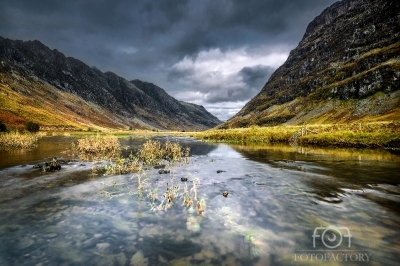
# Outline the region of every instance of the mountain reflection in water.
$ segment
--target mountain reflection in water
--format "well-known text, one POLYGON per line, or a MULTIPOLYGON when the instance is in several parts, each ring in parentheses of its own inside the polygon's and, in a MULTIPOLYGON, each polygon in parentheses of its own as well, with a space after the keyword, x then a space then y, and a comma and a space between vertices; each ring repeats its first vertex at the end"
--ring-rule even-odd
MULTIPOLYGON (((245 146, 203 143, 189 138, 168 138, 172 141, 178 140, 183 147, 191 147, 191 156, 189 164, 173 168, 170 175, 159 175, 157 169, 148 170, 143 178, 147 191, 158 191, 159 201, 166 190, 166 183, 173 184, 182 190, 186 185, 191 194, 194 184, 198 182, 197 195, 205 204, 205 212, 200 216, 194 208, 183 207, 183 197, 177 197, 168 210, 150 211, 151 205, 146 193, 141 196, 137 193, 137 174, 106 176, 100 174, 90 176, 94 163, 71 160, 59 172, 45 173, 32 168, 32 164, 48 157, 65 155, 57 143, 53 153, 49 152, 18 165, 2 167, 0 171, 0 241, 0 265, 215 265, 287 265, 312 263, 306 255, 310 253, 322 254, 320 258, 330 258, 339 252, 348 254, 349 261, 325 261, 334 265, 363 265, 367 264, 396 265, 399 260, 400 226, 400 194, 399 183, 400 157, 380 150, 362 150, 296 149, 289 146, 245 146), (331 238, 334 232, 338 237, 332 249, 323 244, 331 238), (348 240, 346 228, 351 235, 351 244, 348 240), (180 177, 188 177, 188 182, 182 182, 180 177), (222 196, 223 191, 229 192, 227 197, 222 196)), ((138 149, 144 140, 128 138, 121 140, 127 154, 138 149)))

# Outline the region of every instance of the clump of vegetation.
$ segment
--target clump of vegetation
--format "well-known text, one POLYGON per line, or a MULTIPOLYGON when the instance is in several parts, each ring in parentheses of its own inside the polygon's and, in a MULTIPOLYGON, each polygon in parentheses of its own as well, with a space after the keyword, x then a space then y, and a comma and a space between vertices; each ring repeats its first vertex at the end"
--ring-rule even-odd
POLYGON ((149 166, 161 165, 164 159, 170 163, 181 162, 186 162, 188 161, 190 149, 188 148, 183 149, 179 143, 175 142, 166 141, 163 146, 162 146, 160 141, 156 140, 149 140, 143 144, 142 148, 138 152, 138 158, 144 163, 149 166))
POLYGON ((162 159, 164 153, 161 147, 161 145, 160 141, 154 140, 148 140, 147 142, 143 144, 141 148, 138 152, 137 154, 138 158, 142 161, 147 165, 152 165, 150 166, 157 165, 161 165, 162 159))
POLYGON ((72 143, 72 148, 74 152, 87 159, 116 159, 120 157, 121 151, 121 146, 116 136, 108 135, 99 135, 99 134, 95 136, 79 139, 77 143, 72 143))
MULTIPOLYGON (((106 165, 106 174, 124 174, 134 172, 132 179, 137 181, 137 188, 136 192, 129 191, 129 194, 137 194, 140 199, 149 201, 151 210, 165 210, 176 204, 181 200, 183 201, 182 205, 186 208, 190 209, 194 212, 196 211, 200 216, 204 213, 206 205, 205 199, 198 199, 197 191, 199 184, 199 180, 192 176, 190 176, 192 187, 190 190, 186 182, 184 187, 176 183, 176 178, 172 169, 178 163, 189 163, 189 148, 182 148, 180 144, 168 141, 162 145, 160 141, 156 140, 147 140, 138 151, 136 156, 131 153, 128 158, 117 157, 110 164, 106 165), (147 182, 146 173, 150 166, 159 167, 169 167, 169 172, 170 178, 163 178, 161 182, 153 183, 147 182), (164 194, 158 191, 164 187, 165 189, 164 194)), ((100 193, 108 197, 113 197, 113 193, 109 192, 104 188, 100 193)), ((180 182, 188 181, 187 177, 179 179, 182 181, 180 182)), ((116 185, 114 182, 112 185, 114 191, 116 185)), ((131 187, 127 184, 124 184, 123 187, 131 187)), ((83 141, 84 144, 88 145, 87 141, 83 141)))
POLYGON ((96 136, 79 139, 77 143, 72 143, 72 150, 82 158, 89 160, 102 159, 110 160, 110 164, 106 165, 105 169, 107 174, 123 174, 136 172, 144 166, 161 166, 164 160, 170 165, 177 162, 186 163, 189 161, 189 156, 190 148, 182 148, 178 142, 174 143, 167 140, 162 146, 160 141, 156 140, 148 140, 139 150, 136 155, 130 154, 128 158, 123 158, 121 155, 121 146, 116 136, 98 135, 96 136))
POLYGON ((174 178, 172 175, 171 178, 166 184, 166 190, 162 197, 158 199, 158 188, 153 189, 149 189, 147 197, 150 199, 151 210, 166 210, 177 203, 183 199, 183 203, 181 205, 188 209, 191 213, 196 211, 200 216, 204 213, 206 206, 206 202, 204 198, 198 199, 197 195, 197 191, 199 184, 199 180, 195 178, 191 178, 192 184, 192 188, 189 190, 187 183, 182 187, 179 185, 174 185, 174 178))
POLYGON ((38 137, 36 134, 26 133, 20 133, 17 131, 13 132, 3 133, 0 133, 0 148, 9 149, 16 149, 33 148, 37 146, 37 143, 38 137))
POLYGON ((142 162, 140 162, 138 157, 133 156, 132 152, 128 158, 119 157, 110 163, 105 166, 106 174, 124 174, 136 172, 140 172, 142 170, 143 166, 142 167, 142 162))
POLYGON ((39 124, 35 123, 31 121, 27 122, 25 125, 25 129, 29 132, 34 133, 38 132, 40 128, 39 124))

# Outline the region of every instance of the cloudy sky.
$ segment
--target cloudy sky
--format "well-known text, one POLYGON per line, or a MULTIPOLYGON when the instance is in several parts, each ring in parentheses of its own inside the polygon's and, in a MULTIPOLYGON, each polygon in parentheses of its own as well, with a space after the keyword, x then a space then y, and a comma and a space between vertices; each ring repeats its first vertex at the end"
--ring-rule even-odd
POLYGON ((301 39, 309 22, 337 0, 67 0, 0 0, 0 37, 23 40, 38 40, 51 48, 81 60, 90 66, 95 66, 104 72, 111 71, 129 80, 136 79, 151 82, 165 89, 169 94, 178 99, 202 105, 208 110, 222 120, 226 120, 235 114, 252 98, 261 90, 274 70, 284 63, 290 51, 295 48, 301 39))

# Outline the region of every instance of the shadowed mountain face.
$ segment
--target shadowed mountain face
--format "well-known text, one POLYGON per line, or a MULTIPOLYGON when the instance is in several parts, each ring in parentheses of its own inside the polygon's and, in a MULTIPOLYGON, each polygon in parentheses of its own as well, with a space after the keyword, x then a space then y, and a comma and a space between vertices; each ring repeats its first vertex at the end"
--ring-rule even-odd
POLYGON ((261 125, 316 123, 349 122, 354 121, 396 120, 400 119, 400 12, 400 1, 384 0, 344 0, 336 3, 326 9, 309 24, 303 38, 298 45, 290 54, 286 62, 279 68, 274 73, 258 95, 254 98, 236 115, 221 126, 221 128, 248 126, 252 124, 261 125))
POLYGON ((168 95, 164 90, 153 84, 137 80, 129 81, 110 72, 104 73, 95 68, 91 68, 79 60, 65 56, 56 50, 51 50, 38 41, 14 41, 0 37, 0 92, 5 95, 3 105, 0 109, 0 120, 16 125, 28 120, 35 120, 44 126, 62 126, 80 128, 87 126, 100 127, 123 128, 131 127, 182 130, 201 130, 216 126, 221 122, 202 107, 193 104, 181 102, 168 95))

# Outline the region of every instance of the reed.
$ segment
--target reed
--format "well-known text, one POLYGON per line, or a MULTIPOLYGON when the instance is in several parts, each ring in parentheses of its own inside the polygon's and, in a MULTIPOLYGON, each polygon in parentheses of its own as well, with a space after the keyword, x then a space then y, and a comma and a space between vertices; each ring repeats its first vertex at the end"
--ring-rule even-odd
POLYGON ((5 149, 20 149, 33 148, 37 146, 38 136, 37 134, 29 133, 21 133, 17 131, 13 132, 0 133, 0 148, 5 149))
POLYGON ((144 163, 149 166, 161 165, 163 160, 165 160, 172 164, 176 162, 188 163, 189 157, 190 148, 183 148, 179 143, 167 141, 162 146, 160 141, 156 140, 149 140, 143 144, 141 148, 138 152, 137 157, 144 163))
POLYGON ((77 143, 73 143, 72 147, 73 151, 81 157, 88 159, 116 159, 120 157, 121 151, 121 146, 116 136, 108 135, 99 135, 99 134, 95 136, 83 138, 78 140, 77 143))

